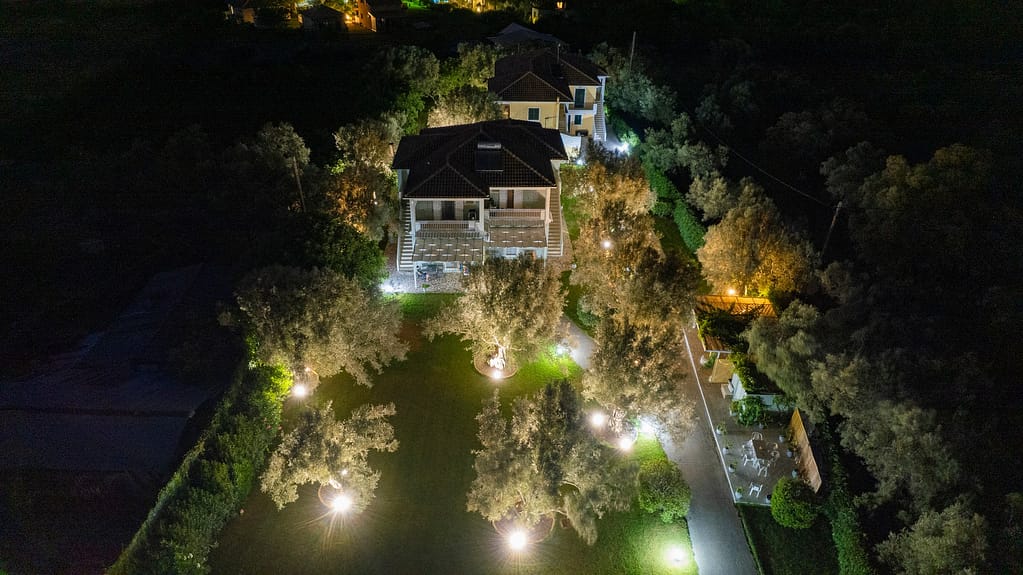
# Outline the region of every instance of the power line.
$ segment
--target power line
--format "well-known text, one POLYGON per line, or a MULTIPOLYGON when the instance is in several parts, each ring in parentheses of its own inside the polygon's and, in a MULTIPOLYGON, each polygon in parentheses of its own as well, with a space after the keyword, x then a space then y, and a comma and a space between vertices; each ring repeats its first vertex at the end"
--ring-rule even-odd
POLYGON ((799 189, 768 172, 752 161, 737 151, 734 147, 717 135, 714 131, 702 124, 696 117, 693 118, 700 127, 709 133, 720 143, 727 147, 729 151, 755 169, 764 175, 794 192, 820 205, 830 208, 836 207, 819 199, 799 189))

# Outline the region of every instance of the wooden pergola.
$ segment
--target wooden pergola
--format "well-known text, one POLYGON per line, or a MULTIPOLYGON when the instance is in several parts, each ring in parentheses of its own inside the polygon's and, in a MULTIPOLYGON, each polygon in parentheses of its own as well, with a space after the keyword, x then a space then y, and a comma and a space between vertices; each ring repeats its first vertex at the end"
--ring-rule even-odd
MULTIPOLYGON (((724 294, 713 294, 711 295, 697 296, 695 310, 698 316, 701 312, 724 312, 734 316, 771 317, 776 317, 776 313, 772 304, 768 298, 758 297, 736 296, 724 294)), ((700 338, 704 348, 704 353, 714 354, 718 356, 731 353, 730 347, 718 337, 700 332, 700 338)))

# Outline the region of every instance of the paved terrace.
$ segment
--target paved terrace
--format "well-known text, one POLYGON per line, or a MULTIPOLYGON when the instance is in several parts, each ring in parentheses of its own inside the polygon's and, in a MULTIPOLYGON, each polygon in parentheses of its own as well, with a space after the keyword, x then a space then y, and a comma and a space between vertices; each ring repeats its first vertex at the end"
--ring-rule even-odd
POLYGON ((777 481, 783 477, 791 477, 795 467, 795 459, 787 454, 786 443, 787 423, 774 422, 761 428, 741 425, 729 412, 732 396, 726 394, 728 385, 709 382, 712 368, 705 368, 698 362, 702 348, 694 321, 684 328, 685 343, 692 359, 691 368, 699 382, 699 388, 705 401, 706 413, 712 430, 723 424, 723 434, 713 433, 715 446, 729 485, 729 490, 738 501, 750 504, 769 505, 769 497, 777 481), (744 445, 756 436, 757 444, 761 451, 760 455, 771 464, 765 469, 760 469, 752 462, 744 462, 744 445), (750 494, 750 488, 760 485, 759 494, 750 494), (741 489, 743 495, 735 497, 736 489, 741 489), (731 448, 727 451, 723 450, 727 444, 731 448))

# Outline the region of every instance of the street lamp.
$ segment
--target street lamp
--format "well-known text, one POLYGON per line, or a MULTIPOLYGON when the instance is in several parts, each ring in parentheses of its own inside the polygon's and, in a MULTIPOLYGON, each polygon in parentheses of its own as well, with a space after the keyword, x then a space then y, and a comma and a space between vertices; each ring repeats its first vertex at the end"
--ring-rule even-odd
POLYGON ((604 250, 610 250, 612 246, 612 241, 608 239, 604 239, 601 244, 604 250))

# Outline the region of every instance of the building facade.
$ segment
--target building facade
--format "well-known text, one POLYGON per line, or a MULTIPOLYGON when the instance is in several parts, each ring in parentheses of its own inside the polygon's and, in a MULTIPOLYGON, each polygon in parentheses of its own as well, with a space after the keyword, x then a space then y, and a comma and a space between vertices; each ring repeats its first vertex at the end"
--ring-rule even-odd
POLYGON ((583 57, 553 47, 507 56, 498 60, 495 65, 495 74, 488 84, 489 90, 494 93, 507 118, 535 122, 546 128, 555 129, 564 135, 565 148, 573 155, 577 154, 584 138, 602 141, 607 137, 603 105, 607 73, 583 57))
POLYGON ((427 129, 415 136, 406 136, 400 142, 392 165, 397 174, 402 213, 402 237, 399 247, 399 270, 410 271, 427 264, 445 272, 455 272, 489 257, 533 257, 543 259, 562 256, 565 239, 561 209, 559 166, 568 159, 559 133, 533 122, 517 120, 499 120, 466 125, 427 129))

